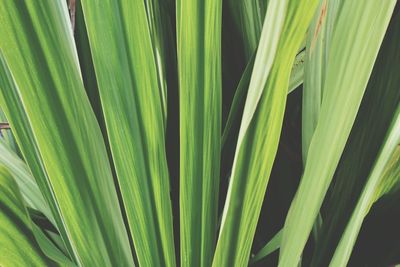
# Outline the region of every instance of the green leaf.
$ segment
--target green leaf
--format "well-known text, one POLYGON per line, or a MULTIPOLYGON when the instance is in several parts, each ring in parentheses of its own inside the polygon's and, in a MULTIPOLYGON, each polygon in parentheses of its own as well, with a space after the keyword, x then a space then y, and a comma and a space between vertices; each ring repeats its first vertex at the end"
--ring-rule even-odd
POLYGON ((181 262, 182 266, 210 266, 215 245, 216 235, 220 165, 221 131, 221 100, 222 96, 221 81, 221 34, 222 0, 196 0, 192 1, 178 0, 177 5, 177 31, 180 121, 180 214, 181 262))
MULTIPOLYGON (((222 147, 226 144, 227 139, 238 134, 240 126, 241 117, 245 103, 250 81, 254 63, 255 53, 252 59, 250 60, 245 69, 240 80, 235 92, 234 98, 229 113, 227 121, 225 125, 222 137, 222 147)), ((304 62, 305 52, 301 50, 297 55, 294 61, 289 82, 288 95, 301 85, 303 81, 304 69, 304 62)))
POLYGON ((222 147, 225 146, 226 142, 228 138, 232 138, 237 135, 240 128, 241 117, 244 107, 248 90, 249 85, 254 63, 255 53, 247 65, 244 71, 237 87, 235 93, 231 107, 229 113, 228 118, 223 131, 221 142, 222 147))
MULTIPOLYGON (((74 257, 72 246, 68 238, 63 220, 61 216, 57 201, 55 199, 53 190, 49 184, 50 182, 42 160, 30 123, 20 98, 16 84, 4 59, 3 55, 0 50, 0 103, 3 103, 3 110, 7 113, 15 135, 15 139, 18 144, 22 154, 30 170, 34 177, 36 182, 52 213, 56 226, 60 233, 64 243, 67 248, 70 255, 74 257)), ((16 176, 17 180, 20 176, 16 176)), ((51 221, 51 216, 48 217, 51 221)))
MULTIPOLYGON (((302 150, 303 162, 306 163, 308 149, 316 126, 317 125, 322 99, 322 90, 324 79, 326 62, 325 57, 327 51, 324 50, 326 25, 326 15, 328 11, 327 0, 322 0, 318 9, 318 10, 315 14, 308 33, 307 37, 305 63, 305 73, 303 89, 302 120, 302 150)), ((335 1, 328 1, 331 3, 335 1)))
POLYGON ((76 266, 73 262, 62 253, 42 231, 39 227, 33 224, 32 231, 38 245, 43 252, 48 258, 61 265, 62 266, 68 267, 72 267, 76 266))
POLYGON ((275 251, 279 249, 282 237, 282 229, 277 233, 276 233, 272 239, 253 257, 251 259, 250 264, 253 264, 258 261, 264 258, 269 255, 275 251))
MULTIPOLYGON (((26 165, 13 151, 0 140, 0 165, 10 173, 16 181, 24 201, 24 204, 31 208, 39 211, 45 215, 54 225, 56 225, 50 210, 41 193, 35 181, 26 165)), ((71 261, 57 248, 47 238, 37 226, 33 224, 32 232, 40 247, 46 256, 58 263, 67 264, 71 266, 73 265, 71 261)))
POLYGON ((221 225, 221 229, 213 262, 213 266, 243 266, 247 264, 258 218, 277 149, 283 118, 291 68, 314 11, 317 6, 317 1, 269 1, 267 12, 251 78, 237 144, 235 158, 221 225))
MULTIPOLYGON (((15 152, 17 151, 17 147, 15 141, 15 140, 10 129, 4 129, 0 130, 0 140, 2 140, 15 152)), ((0 123, 8 123, 8 121, 4 113, 0 107, 0 123)))
POLYGON ((54 265, 40 250, 32 232, 32 225, 23 202, 21 194, 18 189, 18 186, 11 175, 2 164, 0 166, 0 248, 0 265, 5 267, 12 266, 20 267, 27 266, 47 266, 54 265))
POLYGON ((146 0, 146 8, 153 50, 155 61, 157 68, 158 80, 160 93, 162 101, 162 104, 165 120, 167 119, 167 66, 170 67, 172 66, 166 63, 172 63, 173 59, 173 56, 168 54, 173 54, 171 50, 170 44, 172 41, 172 27, 168 12, 171 5, 168 0, 167 1, 151 0, 146 0))
POLYGON ((327 69, 323 89, 324 94, 318 122, 308 152, 304 173, 297 192, 289 210, 285 223, 281 248, 279 266, 296 266, 306 242, 338 163, 353 124, 375 60, 396 1, 387 1, 383 2, 369 1, 359 2, 344 0, 341 4, 332 38, 327 69))
POLYGON ((87 33, 86 24, 84 18, 82 7, 81 0, 68 0, 69 4, 70 3, 74 2, 75 6, 75 21, 74 38, 79 59, 81 73, 84 84, 85 90, 87 94, 92 107, 100 126, 104 136, 106 135, 106 132, 104 119, 101 104, 98 88, 96 76, 93 64, 92 56, 88 38, 87 33))
POLYGON ((17 86, 13 88, 1 88, 2 97, 1 106, 8 106, 6 113, 20 143, 28 128, 18 124, 20 108, 15 96, 19 96, 32 132, 32 138, 36 141, 39 154, 43 161, 43 165, 48 175, 47 185, 57 202, 63 224, 72 247, 75 259, 78 265, 92 266, 113 265, 131 266, 133 262, 126 231, 121 214, 105 147, 99 127, 84 90, 65 1, 45 1, 41 2, 7 1, 0 6, 0 17, 2 25, 0 35, 8 37, 0 39, 0 46, 17 86))
MULTIPOLYGON (((358 234, 361 228, 364 217, 366 216, 373 202, 376 200, 377 196, 384 194, 387 190, 381 191, 382 180, 391 179, 390 175, 384 173, 385 167, 389 164, 394 153, 400 142, 400 106, 399 104, 393 120, 375 163, 360 197, 349 222, 332 259, 329 266, 331 267, 342 266, 346 266, 349 259, 358 234)), ((398 161, 399 153, 395 156, 396 166, 400 165, 400 161, 398 161)), ((397 182, 399 179, 397 176, 396 178, 397 182)))
POLYGON ((400 53, 398 48, 400 43, 397 33, 400 29, 399 19, 400 15, 393 15, 381 47, 371 75, 356 118, 339 163, 336 169, 331 191, 324 205, 325 218, 320 237, 316 245, 311 266, 327 266, 331 258, 360 195, 372 168, 400 100, 400 77, 397 72, 400 67, 400 53))
POLYGON ((304 165, 307 158, 308 149, 318 121, 323 93, 323 86, 325 79, 332 36, 333 28, 336 19, 337 11, 342 0, 321 0, 318 12, 315 13, 312 23, 308 32, 306 43, 305 70, 303 90, 302 119, 302 151, 304 165))
POLYGON ((82 4, 100 95, 110 145, 119 185, 121 190, 124 205, 139 264, 146 266, 175 266, 175 260, 172 223, 172 211, 169 190, 169 176, 167 166, 164 135, 166 126, 163 88, 160 88, 159 77, 155 56, 158 50, 153 50, 153 41, 147 15, 145 4, 142 0, 95 1, 81 0, 82 4))
POLYGON ((242 36, 241 40, 243 43, 246 60, 250 60, 257 48, 259 41, 260 37, 267 6, 268 0, 244 0, 240 1, 234 0, 228 0, 229 9, 233 16, 238 31, 242 36))
POLYGON ((39 189, 39 188, 25 163, 7 146, 6 146, 2 140, 0 140, 0 164, 7 168, 7 170, 11 173, 18 185, 22 195, 25 202, 28 206, 41 212, 53 223, 55 224, 52 214, 39 189))
POLYGON ((292 92, 297 88, 303 83, 304 75, 304 70, 305 50, 301 49, 298 53, 293 64, 289 81, 288 94, 292 92))
POLYGON ((376 189, 375 198, 373 202, 376 202, 377 200, 385 195, 396 194, 400 188, 400 143, 395 150, 390 160, 387 164, 381 178, 380 177, 380 182, 376 189))

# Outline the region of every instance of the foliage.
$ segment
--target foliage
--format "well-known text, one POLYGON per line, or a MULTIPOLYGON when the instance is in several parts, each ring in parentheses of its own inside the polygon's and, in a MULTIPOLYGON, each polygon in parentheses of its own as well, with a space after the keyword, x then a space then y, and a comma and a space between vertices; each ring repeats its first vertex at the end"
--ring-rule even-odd
POLYGON ((394 213, 400 213, 397 203, 400 197, 400 36, 400 3, 395 0, 378 1, 326 0, 67 0, 9 0, 0 4, 0 250, 0 266, 282 266, 389 266, 400 262, 400 233, 398 227, 381 226, 394 213), (367 242, 377 233, 392 233, 385 241, 385 250, 380 250, 381 242, 367 242), (365 247, 377 253, 372 262, 365 247))

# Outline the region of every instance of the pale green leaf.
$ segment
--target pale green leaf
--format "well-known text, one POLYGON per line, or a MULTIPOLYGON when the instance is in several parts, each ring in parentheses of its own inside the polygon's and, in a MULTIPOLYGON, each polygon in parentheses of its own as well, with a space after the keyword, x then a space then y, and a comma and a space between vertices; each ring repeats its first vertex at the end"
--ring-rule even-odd
POLYGON ((279 249, 281 241, 282 235, 282 229, 277 233, 276 233, 272 239, 253 257, 251 258, 250 263, 251 264, 256 262, 262 259, 275 251, 279 249))
MULTIPOLYGON (((382 147, 369 176, 366 184, 361 194, 358 202, 353 212, 350 220, 342 237, 331 261, 329 266, 332 267, 346 266, 351 254, 354 245, 362 224, 363 220, 375 199, 377 194, 385 193, 384 191, 380 191, 380 184, 382 183, 382 179, 390 179, 390 175, 388 178, 384 173, 385 168, 389 163, 394 153, 400 142, 400 105, 399 105, 382 147)), ((398 160, 395 164, 400 164, 398 160)), ((398 159, 398 155, 394 158, 398 159)))
MULTIPOLYGON (((239 130, 241 117, 245 103, 250 81, 252 71, 254 63, 255 53, 252 58, 247 65, 244 71, 237 87, 235 93, 227 121, 225 125, 222 137, 222 146, 224 146, 228 138, 233 135, 238 133, 239 130)), ((304 67, 304 62, 305 52, 301 50, 297 55, 293 64, 290 77, 288 91, 288 95, 292 92, 297 88, 303 83, 304 67)))
POLYGON ((396 37, 400 27, 399 21, 400 17, 397 11, 397 15, 393 15, 381 47, 371 75, 356 118, 339 163, 335 171, 334 182, 324 205, 325 218, 320 237, 317 241, 313 255, 311 266, 327 266, 331 258, 354 208, 374 163, 400 100, 400 77, 397 72, 400 65, 400 39, 396 37))
POLYGON ((213 266, 243 266, 247 264, 258 218, 275 156, 278 144, 284 113, 291 68, 314 11, 317 6, 317 1, 269 1, 267 12, 251 78, 239 135, 234 163, 222 220, 220 233, 214 258, 213 266))
POLYGON ((297 192, 289 210, 285 223, 280 254, 279 266, 289 267, 297 265, 306 242, 338 163, 353 124, 374 63, 396 1, 377 2, 372 0, 362 2, 343 0, 339 11, 332 38, 327 69, 323 89, 324 94, 318 122, 308 152, 304 173, 297 192))
POLYGON ((378 199, 387 194, 392 194, 397 192, 400 188, 400 143, 395 150, 390 160, 386 166, 381 178, 380 177, 380 182, 376 189, 375 198, 373 202, 376 202, 378 199))

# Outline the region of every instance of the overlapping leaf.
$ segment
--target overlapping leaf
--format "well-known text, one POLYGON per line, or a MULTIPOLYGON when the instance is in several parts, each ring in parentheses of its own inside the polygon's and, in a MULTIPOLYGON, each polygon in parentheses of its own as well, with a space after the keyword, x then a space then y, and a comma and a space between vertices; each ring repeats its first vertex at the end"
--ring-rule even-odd
POLYGON ((125 228, 122 218, 105 147, 100 130, 84 90, 73 40, 65 1, 45 1, 39 2, 7 1, 0 6, 0 17, 1 23, 0 34, 7 37, 0 40, 0 48, 3 52, 17 86, 13 88, 1 87, 2 98, 1 107, 7 106, 6 114, 22 147, 25 140, 24 131, 31 130, 31 137, 37 144, 38 152, 43 161, 43 166, 48 176, 47 184, 57 203, 65 230, 73 251, 74 259, 79 265, 95 266, 112 264, 125 266, 134 265, 125 228), (17 121, 25 117, 30 129, 17 121), (19 115, 21 103, 26 113, 26 117, 19 115), (20 96, 20 103, 16 100, 16 96, 20 96))
POLYGON ((312 262, 313 266, 327 265, 342 234, 345 226, 357 202, 359 196, 372 169, 374 162, 378 155, 381 146, 400 99, 400 78, 397 71, 400 66, 400 55, 399 50, 400 40, 396 37, 399 30, 399 11, 393 17, 380 50, 364 96, 353 127, 335 174, 335 182, 329 199, 327 199, 324 224, 322 228, 321 235, 317 243, 312 262))
POLYGON ((246 59, 249 60, 257 49, 261 33, 262 28, 267 6, 265 2, 269 1, 261 1, 257 0, 253 1, 245 0, 242 1, 230 0, 227 1, 230 10, 233 16, 236 26, 238 30, 241 35, 246 59))
POLYGON ((236 154, 223 215, 218 243, 212 266, 242 266, 247 264, 258 217, 276 152, 283 118, 291 68, 314 11, 317 5, 317 1, 269 1, 267 12, 251 78, 236 149, 236 154))
POLYGON ((7 168, 8 172, 10 172, 15 179, 18 185, 22 195, 25 202, 28 206, 41 212, 52 222, 55 224, 52 214, 40 191, 38 186, 35 181, 25 163, 12 151, 10 149, 1 139, 0 142, 0 164, 7 168))
POLYGON ((303 92, 302 119, 302 151, 303 161, 305 164, 307 157, 308 149, 318 121, 323 92, 323 84, 325 80, 327 65, 329 64, 328 59, 334 24, 336 20, 337 11, 342 0, 321 0, 318 11, 315 15, 312 23, 308 32, 306 44, 305 69, 303 92))
MULTIPOLYGON (((17 149, 14 138, 12 135, 12 132, 7 129, 1 129, 0 132, 0 139, 2 139, 15 153, 17 150, 17 149)), ((1 124, 6 125, 6 123, 8 123, 4 113, 0 107, 0 123, 3 123, 1 124)))
POLYGON ((303 177, 286 219, 280 253, 279 266, 296 266, 300 259, 301 254, 319 210, 343 150, 354 121, 374 63, 396 1, 377 2, 373 1, 358 2, 345 0, 341 3, 331 42, 329 56, 329 64, 327 68, 323 89, 324 93, 318 123, 309 148, 303 177))
POLYGON ((24 205, 21 194, 16 183, 11 175, 4 166, 0 164, 0 248, 0 266, 47 266, 54 265, 54 263, 46 257, 40 249, 34 237, 32 230, 32 224, 28 216, 26 208, 24 205))
MULTIPOLYGON (((28 166, 35 179, 37 186, 38 186, 50 209, 58 230, 62 237, 64 243, 70 255, 74 257, 72 246, 68 237, 66 231, 58 205, 58 203, 54 196, 53 190, 50 184, 49 178, 45 169, 42 158, 29 121, 21 100, 18 89, 0 50, 0 100, 6 113, 8 113, 13 130, 16 134, 15 139, 28 166)), ((17 180, 20 176, 16 176, 17 180)))
POLYGON ((393 180, 396 183, 400 182, 398 175, 398 167, 400 164, 398 151, 396 151, 400 142, 400 105, 398 105, 395 115, 376 161, 361 194, 357 204, 353 212, 350 220, 329 265, 331 267, 345 266, 349 259, 364 218, 375 200, 390 190, 386 189, 382 189, 382 184, 388 183, 391 185, 385 188, 391 188, 393 185, 393 180), (385 173, 386 166, 388 166, 387 172, 385 173), (394 160, 394 162, 389 161, 394 160))
POLYGON ((160 87, 160 77, 157 72, 156 57, 157 51, 153 50, 153 41, 144 2, 139 0, 100 1, 82 0, 82 4, 100 95, 111 150, 126 212, 139 264, 147 266, 175 266, 175 256, 173 239, 171 203, 169 193, 169 178, 166 159, 165 144, 165 106, 164 87, 160 87))

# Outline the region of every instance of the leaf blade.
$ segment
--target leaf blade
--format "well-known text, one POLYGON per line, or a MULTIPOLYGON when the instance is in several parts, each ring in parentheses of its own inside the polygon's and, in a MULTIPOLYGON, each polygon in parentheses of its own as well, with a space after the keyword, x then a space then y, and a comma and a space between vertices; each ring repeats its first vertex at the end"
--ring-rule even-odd
POLYGON ((294 266, 298 263, 300 256, 331 180, 353 123, 359 106, 381 42, 396 1, 388 1, 382 6, 372 0, 362 4, 349 1, 342 1, 339 17, 333 35, 328 68, 323 90, 324 92, 323 100, 318 122, 309 150, 303 177, 286 219, 280 256, 279 266, 294 266), (370 41, 367 48, 363 38, 370 41), (307 212, 303 213, 304 206, 308 207, 307 212), (300 217, 302 223, 295 223, 300 217), (370 20, 366 14, 375 18, 370 20), (342 35, 348 37, 343 40, 342 35), (357 36, 351 33, 358 32, 357 36), (349 87, 354 89, 347 91, 349 87), (357 70, 357 75, 353 74, 357 70))
MULTIPOLYGON (((7 2, 0 6, 0 16, 3 26, 0 31, 6 38, 1 40, 0 45, 17 85, 16 91, 20 96, 49 179, 51 188, 58 203, 63 222, 77 261, 79 265, 119 264, 126 265, 134 265, 115 190, 105 147, 100 130, 84 90, 65 1, 47 1, 36 3, 17 1, 7 2), (94 245, 97 250, 90 250, 94 245)), ((6 114, 9 119, 18 115, 11 110, 14 103, 2 103, 2 105, 10 105, 10 112, 6 114)), ((1 88, 4 95, 12 93, 8 90, 1 88)), ((23 130, 16 131, 16 135, 21 134, 23 130)))
POLYGON ((172 223, 172 211, 169 193, 169 176, 167 167, 165 147, 165 96, 161 85, 155 57, 158 51, 153 51, 154 37, 151 33, 156 30, 149 26, 148 16, 144 2, 139 0, 130 1, 126 0, 96 2, 88 0, 81 0, 82 4, 103 110, 111 151, 136 253, 140 265, 157 266, 175 266, 175 260, 172 223))
POLYGON ((182 266, 210 266, 215 244, 217 220, 221 139, 221 105, 222 100, 221 61, 221 39, 222 1, 206 0, 187 1, 179 0, 177 4, 177 30, 179 91, 180 123, 180 196, 181 260, 182 266))
POLYGON ((0 165, 0 231, 1 235, 0 242, 1 249, 0 252, 0 264, 4 266, 45 266, 53 263, 40 251, 38 244, 36 242, 32 232, 32 226, 17 185, 10 174, 3 165, 0 165))

